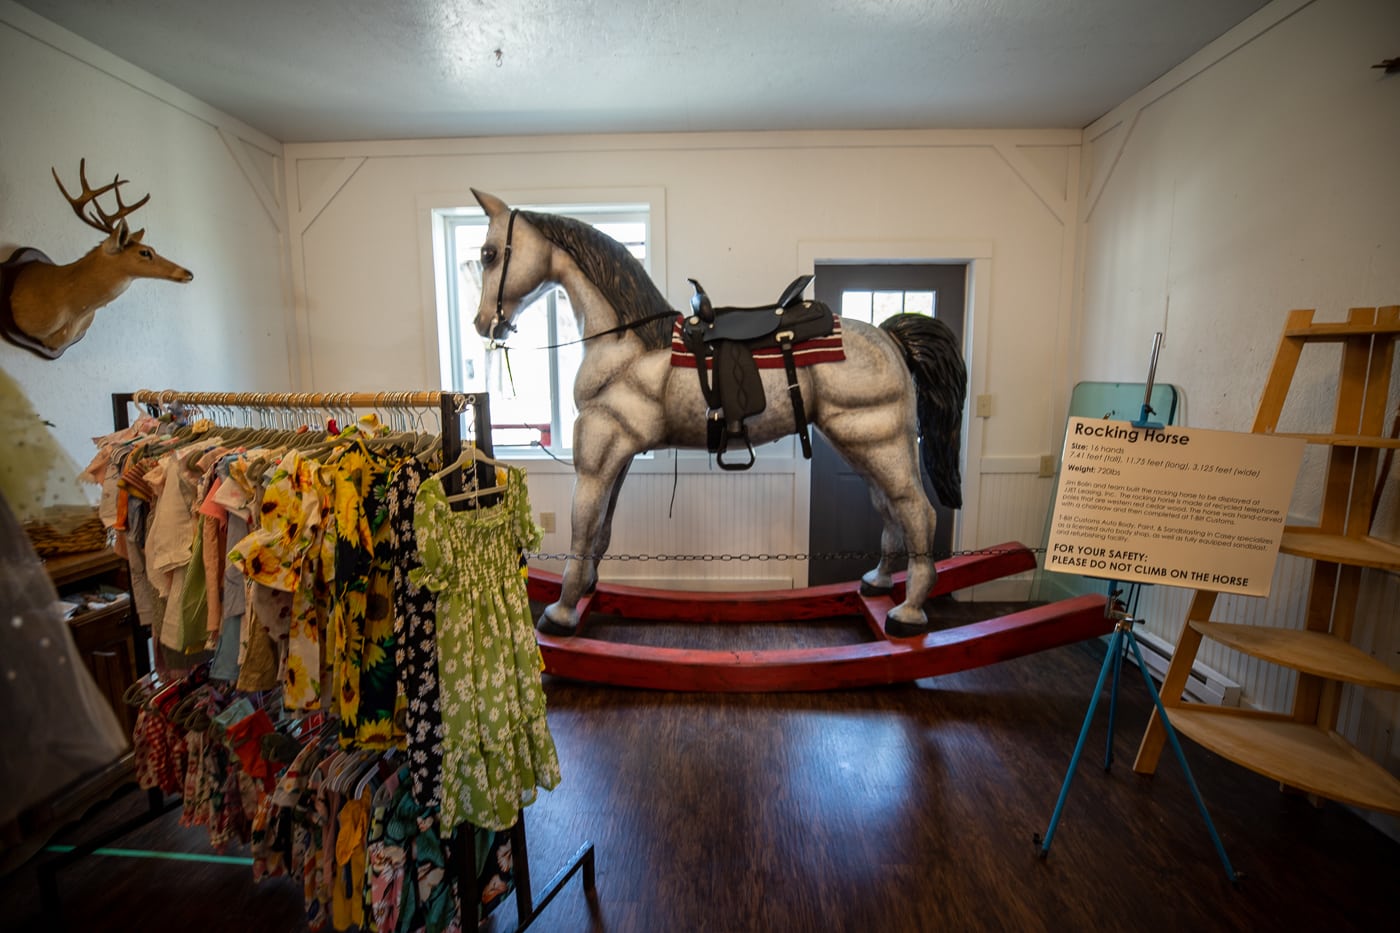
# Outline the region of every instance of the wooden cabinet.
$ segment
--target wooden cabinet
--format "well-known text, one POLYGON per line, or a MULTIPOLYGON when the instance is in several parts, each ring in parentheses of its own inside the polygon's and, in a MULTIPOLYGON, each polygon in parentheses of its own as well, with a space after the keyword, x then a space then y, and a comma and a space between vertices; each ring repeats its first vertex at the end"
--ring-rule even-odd
MULTIPOLYGON (((1400 780, 1350 745, 1335 729, 1343 689, 1400 690, 1400 673, 1350 644, 1364 568, 1400 574, 1400 548, 1370 534, 1382 452, 1400 447, 1400 443, 1384 434, 1396 339, 1400 334, 1400 306, 1352 309, 1345 323, 1314 323, 1312 310, 1290 313, 1254 422, 1253 432, 1275 434, 1303 349, 1314 344, 1341 344, 1341 358, 1332 431, 1313 434, 1289 434, 1324 449, 1327 463, 1318 525, 1285 528, 1280 551, 1314 561, 1303 629, 1286 629, 1213 620, 1215 593, 1196 591, 1160 695, 1176 730, 1226 758, 1287 785, 1329 799, 1381 812, 1400 814, 1400 780), (1203 638, 1213 639, 1241 652, 1298 672, 1292 711, 1272 713, 1184 703, 1181 694, 1203 638)), ((1134 768, 1143 774, 1155 771, 1166 733, 1155 712, 1141 743, 1134 768)))
POLYGON ((122 698, 127 687, 149 668, 144 656, 145 643, 132 601, 126 561, 112 551, 105 549, 46 559, 45 567, 61 598, 75 600, 104 586, 120 591, 126 597, 101 608, 79 610, 69 618, 68 623, 80 655, 102 693, 110 703, 127 735, 132 733, 135 712, 122 698))

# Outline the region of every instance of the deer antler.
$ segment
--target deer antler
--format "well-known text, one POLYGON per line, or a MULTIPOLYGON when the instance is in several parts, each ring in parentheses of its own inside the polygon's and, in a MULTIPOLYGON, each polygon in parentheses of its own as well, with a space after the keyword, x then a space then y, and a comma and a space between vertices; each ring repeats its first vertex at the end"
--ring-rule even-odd
POLYGON ((148 202, 150 198, 149 194, 132 205, 123 204, 119 186, 128 182, 115 175, 113 182, 98 189, 91 188, 85 176, 85 158, 80 163, 80 180, 83 190, 81 195, 75 198, 66 190, 55 169, 50 168, 56 183, 78 217, 90 226, 109 234, 114 231, 118 222, 148 202), (112 214, 106 213, 96 199, 107 192, 114 192, 117 200, 117 211, 112 214), (90 206, 92 213, 85 212, 90 206))

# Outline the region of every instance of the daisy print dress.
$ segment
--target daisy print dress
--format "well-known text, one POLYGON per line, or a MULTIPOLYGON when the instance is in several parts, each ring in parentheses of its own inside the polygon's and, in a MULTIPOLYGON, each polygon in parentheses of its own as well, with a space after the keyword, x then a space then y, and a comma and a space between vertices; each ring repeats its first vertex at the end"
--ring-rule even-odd
POLYGON ((537 549, 543 538, 533 523, 524 472, 513 467, 507 471, 506 490, 499 505, 453 512, 440 478, 430 476, 421 483, 415 501, 415 532, 422 566, 412 571, 413 581, 437 593, 437 640, 443 743, 441 818, 444 833, 467 821, 481 828, 501 830, 514 825, 519 809, 535 800, 537 786, 552 790, 561 778, 556 751, 546 720, 545 699, 541 682, 542 660, 537 646, 520 560, 521 549, 537 549))

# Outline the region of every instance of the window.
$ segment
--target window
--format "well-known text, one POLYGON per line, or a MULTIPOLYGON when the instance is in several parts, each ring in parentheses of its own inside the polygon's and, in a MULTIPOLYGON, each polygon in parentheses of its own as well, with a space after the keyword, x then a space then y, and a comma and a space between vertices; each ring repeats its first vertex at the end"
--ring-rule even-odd
MULTIPOLYGON (((473 327, 480 301, 480 248, 487 233, 487 218, 479 208, 445 208, 432 211, 438 252, 441 348, 444 379, 453 390, 489 392, 494 446, 500 449, 543 447, 562 456, 571 448, 573 424, 577 412, 573 404, 573 383, 584 352, 578 328, 567 294, 558 287, 520 311, 514 321, 517 330, 508 338, 509 351, 488 352, 473 327)), ((651 206, 648 202, 580 205, 518 205, 524 209, 561 214, 592 224, 595 228, 619 241, 650 270, 651 206)))
POLYGON ((877 325, 893 315, 906 312, 935 316, 936 291, 925 291, 878 290, 874 291, 842 291, 840 316, 857 319, 877 325))

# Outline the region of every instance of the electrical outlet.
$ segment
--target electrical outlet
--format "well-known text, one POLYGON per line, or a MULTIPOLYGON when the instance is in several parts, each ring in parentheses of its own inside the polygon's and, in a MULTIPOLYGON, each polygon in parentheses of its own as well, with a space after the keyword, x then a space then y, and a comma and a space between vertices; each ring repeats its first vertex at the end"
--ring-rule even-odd
POLYGON ((556 513, 551 511, 541 512, 539 524, 541 529, 544 533, 554 533, 556 530, 556 513))
POLYGON ((1039 477, 1053 477, 1055 470, 1055 459, 1053 455, 1047 454, 1040 457, 1039 472, 1039 477))
POLYGON ((988 394, 977 395, 975 402, 975 415, 978 417, 990 417, 992 414, 992 396, 988 394))

